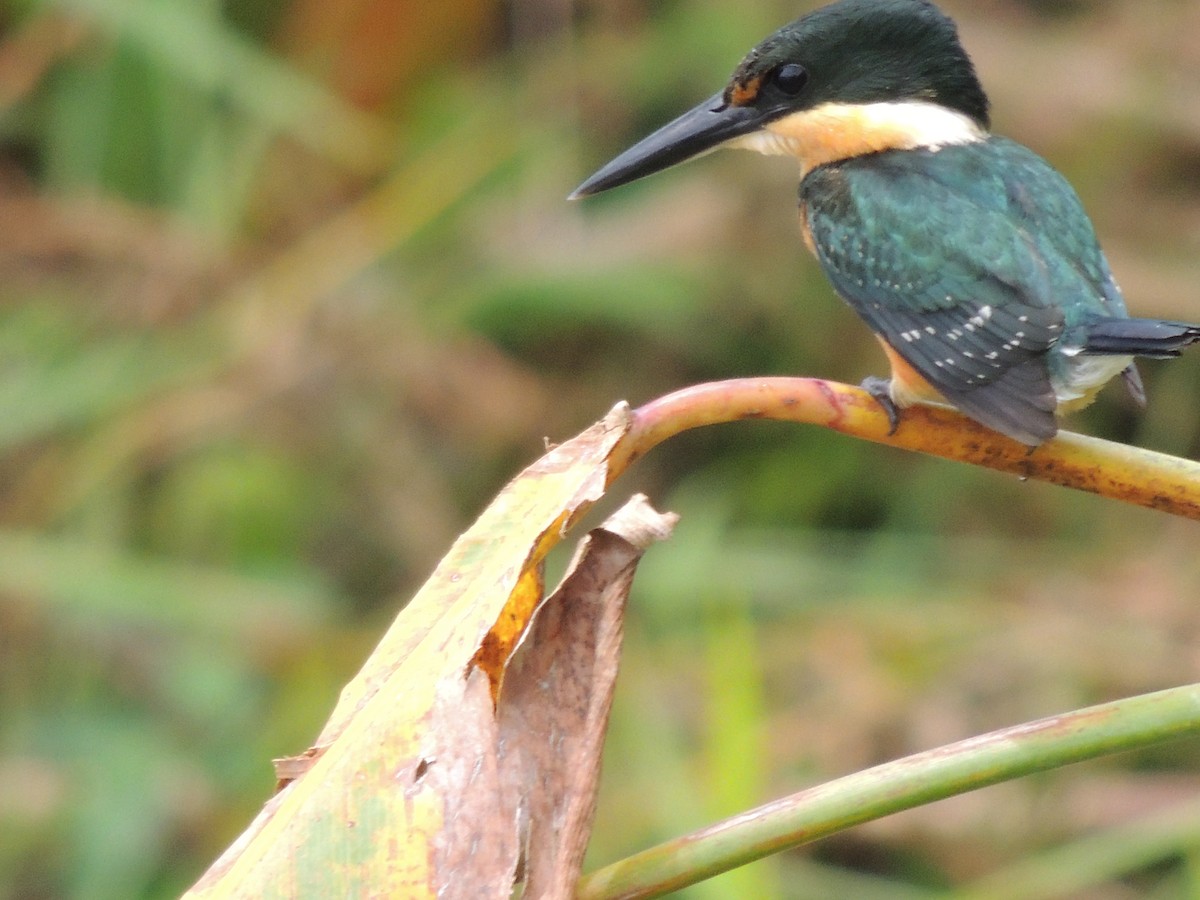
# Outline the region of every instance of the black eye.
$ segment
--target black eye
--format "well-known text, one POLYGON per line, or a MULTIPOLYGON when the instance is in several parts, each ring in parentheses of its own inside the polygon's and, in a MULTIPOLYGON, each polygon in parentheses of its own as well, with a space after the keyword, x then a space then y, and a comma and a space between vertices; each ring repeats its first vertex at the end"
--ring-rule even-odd
POLYGON ((807 71, 801 64, 787 63, 776 68, 772 74, 772 79, 775 85, 784 93, 790 95, 796 95, 804 88, 810 78, 807 71))

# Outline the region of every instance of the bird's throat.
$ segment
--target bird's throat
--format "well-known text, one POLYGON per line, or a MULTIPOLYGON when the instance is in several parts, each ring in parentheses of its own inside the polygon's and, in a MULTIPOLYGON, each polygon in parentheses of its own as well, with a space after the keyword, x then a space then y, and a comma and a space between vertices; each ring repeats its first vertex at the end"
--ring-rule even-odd
POLYGON ((860 104, 823 104, 811 109, 801 110, 771 121, 760 130, 732 140, 730 146, 753 150, 768 155, 792 155, 800 161, 802 177, 818 166, 867 154, 889 150, 938 149, 945 146, 982 141, 988 136, 978 123, 964 114, 927 102, 909 101, 860 104))

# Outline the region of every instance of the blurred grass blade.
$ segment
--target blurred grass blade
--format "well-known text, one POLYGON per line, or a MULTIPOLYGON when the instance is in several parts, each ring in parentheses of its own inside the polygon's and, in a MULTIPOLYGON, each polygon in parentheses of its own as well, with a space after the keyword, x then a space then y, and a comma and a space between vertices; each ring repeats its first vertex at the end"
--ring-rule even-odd
POLYGON ((429 148, 411 160, 359 200, 309 230, 251 275, 233 287, 219 302, 244 324, 242 335, 246 349, 258 347, 265 329, 278 335, 289 333, 289 323, 304 325, 318 303, 411 238, 471 192, 516 152, 515 143, 507 138, 494 113, 487 109, 462 121, 429 148))
POLYGON ((202 334, 158 336, 154 340, 138 335, 118 335, 88 342, 77 322, 69 322, 46 309, 25 309, 3 319, 4 335, 0 341, 0 449, 97 422, 199 374, 212 371, 213 365, 202 334), (54 334, 59 346, 38 346, 49 330, 57 327, 63 330, 54 334))
MULTIPOLYGON (((713 626, 707 631, 707 682, 704 699, 707 719, 704 743, 707 772, 720 773, 710 780, 707 801, 710 816, 725 815, 734 810, 748 808, 770 796, 764 776, 768 756, 765 731, 766 705, 762 650, 748 604, 727 598, 724 603, 711 594, 707 604, 713 626)), ((776 897, 782 895, 778 860, 764 860, 753 866, 739 868, 696 888, 700 896, 721 897, 776 897)))
POLYGON ((798 793, 681 838, 672 840, 596 871, 581 880, 577 896, 582 900, 656 897, 775 852, 817 840, 868 821, 999 782, 1101 756, 1200 733, 1200 683, 1097 706, 1012 727, 874 767, 798 793))
POLYGON ((206 91, 220 95, 252 118, 286 133, 319 154, 355 172, 372 175, 388 166, 395 138, 387 123, 350 105, 313 78, 259 48, 232 29, 228 28, 186 3, 139 0, 41 0, 44 4, 84 15, 110 33, 122 37, 143 50, 160 65, 206 91))
POLYGON ((1047 900, 1058 897, 1079 896, 1102 884, 1194 852, 1200 844, 1200 802, 1193 800, 1171 809, 1158 810, 1145 819, 1113 827, 1039 854, 997 871, 953 895, 954 900, 1047 900))
POLYGON ((297 573, 285 578, 254 578, 236 575, 224 569, 144 557, 104 547, 92 541, 0 530, 0 593, 28 598, 53 614, 57 621, 97 629, 127 630, 131 628, 152 627, 190 634, 205 633, 234 637, 312 628, 325 618, 325 611, 331 607, 329 588, 313 575, 297 573))

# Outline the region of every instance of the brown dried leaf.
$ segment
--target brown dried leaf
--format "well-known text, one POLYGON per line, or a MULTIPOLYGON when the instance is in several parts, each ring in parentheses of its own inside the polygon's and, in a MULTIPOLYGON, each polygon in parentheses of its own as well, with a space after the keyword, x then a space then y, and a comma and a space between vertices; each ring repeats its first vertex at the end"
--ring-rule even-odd
POLYGON ((541 597, 541 568, 547 552, 606 489, 619 448, 629 438, 629 408, 620 405, 604 421, 552 451, 513 480, 449 552, 425 586, 399 616, 358 675, 347 687, 313 750, 283 766, 284 776, 294 776, 189 893, 189 897, 366 896, 509 898, 519 855, 516 797, 500 790, 501 757, 494 699, 511 655, 541 597))
POLYGON ((678 517, 658 514, 640 494, 582 542, 572 567, 560 586, 539 610, 524 642, 513 656, 504 679, 499 704, 500 744, 508 794, 514 797, 524 834, 525 860, 525 899, 569 898, 580 875, 595 808, 602 750, 620 657, 625 606, 637 563, 650 542, 667 538, 678 517))
MULTIPOLYGON (((447 812, 437 833, 420 835, 429 842, 429 856, 437 897, 441 900, 474 900, 492 897, 502 900, 510 896, 519 860, 518 836, 512 803, 501 790, 501 764, 497 750, 498 730, 489 682, 484 672, 474 667, 466 680, 444 681, 428 722, 434 750, 429 758, 421 760, 413 774, 411 791, 426 791, 447 812)), ((403 843, 407 836, 394 833, 392 840, 403 843)))

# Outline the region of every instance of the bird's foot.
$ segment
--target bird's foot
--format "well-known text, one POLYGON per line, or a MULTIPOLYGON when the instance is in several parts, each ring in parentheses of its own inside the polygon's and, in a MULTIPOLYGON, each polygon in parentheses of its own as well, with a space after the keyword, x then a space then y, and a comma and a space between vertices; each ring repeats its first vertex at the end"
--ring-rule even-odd
POLYGON ((891 385, 890 380, 875 376, 870 376, 863 380, 860 387, 872 396, 882 408, 887 416, 890 425, 888 435, 894 435, 898 428, 900 419, 900 409, 892 398, 890 389, 891 385))

